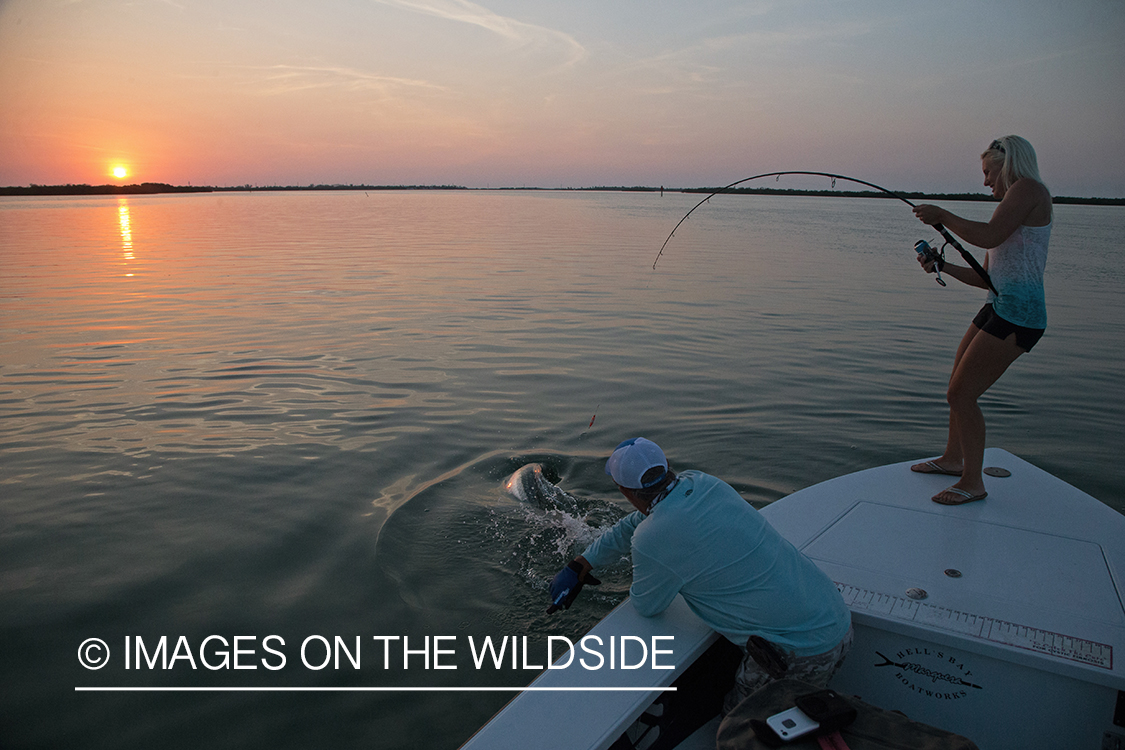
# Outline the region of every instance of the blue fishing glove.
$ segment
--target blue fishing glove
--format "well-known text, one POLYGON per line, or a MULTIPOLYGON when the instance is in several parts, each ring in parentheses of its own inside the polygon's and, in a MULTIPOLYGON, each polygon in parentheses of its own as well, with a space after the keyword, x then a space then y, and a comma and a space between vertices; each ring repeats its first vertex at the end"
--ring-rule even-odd
POLYGON ((577 560, 573 560, 552 579, 549 589, 552 603, 547 610, 547 614, 551 614, 560 609, 569 609, 584 585, 600 585, 601 581, 588 573, 582 578, 583 566, 577 560))

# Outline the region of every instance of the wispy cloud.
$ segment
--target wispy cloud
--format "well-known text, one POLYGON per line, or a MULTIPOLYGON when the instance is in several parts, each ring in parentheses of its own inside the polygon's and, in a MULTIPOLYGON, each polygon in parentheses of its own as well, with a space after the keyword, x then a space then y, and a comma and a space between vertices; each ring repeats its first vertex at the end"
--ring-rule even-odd
POLYGON ((476 26, 490 31, 519 46, 550 45, 560 48, 565 59, 565 64, 571 65, 585 58, 587 51, 574 37, 563 32, 505 17, 467 0, 371 0, 372 2, 442 19, 476 26))
POLYGON ((331 66, 302 66, 280 64, 269 66, 252 68, 260 73, 260 80, 270 85, 269 93, 289 93, 295 91, 319 88, 340 88, 348 90, 371 90, 386 92, 392 89, 412 88, 445 91, 445 87, 422 80, 373 74, 351 68, 331 66))
POLYGON ((700 96, 724 96, 729 88, 760 88, 768 83, 759 73, 769 67, 785 66, 789 69, 817 63, 804 55, 815 46, 855 42, 871 35, 873 31, 872 23, 855 22, 839 24, 820 24, 783 29, 759 28, 699 38, 686 46, 662 51, 626 62, 620 68, 622 74, 632 79, 631 87, 639 93, 666 95, 671 93, 691 91, 700 96))

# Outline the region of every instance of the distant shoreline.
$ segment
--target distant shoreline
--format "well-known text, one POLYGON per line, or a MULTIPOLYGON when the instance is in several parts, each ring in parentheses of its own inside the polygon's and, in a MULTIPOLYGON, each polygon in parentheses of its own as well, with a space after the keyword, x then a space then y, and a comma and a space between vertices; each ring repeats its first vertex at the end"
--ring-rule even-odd
MULTIPOLYGON (((507 187, 491 188, 471 188, 453 185, 353 185, 264 186, 250 185, 220 187, 214 186, 177 186, 161 183, 144 183, 129 185, 98 185, 74 184, 47 186, 34 184, 28 187, 0 187, 0 196, 91 196, 114 195, 149 195, 183 193, 316 191, 460 190, 465 191, 514 191, 518 190, 592 192, 711 193, 722 191, 720 187, 667 188, 643 186, 602 186, 578 188, 507 187)), ((827 197, 894 198, 890 194, 873 191, 818 190, 767 188, 733 188, 722 192, 737 195, 782 195, 827 197)), ((898 192, 898 196, 913 200, 968 201, 995 201, 992 196, 981 193, 942 193, 898 192)), ((1109 198, 1054 196, 1052 201, 1057 204, 1106 205, 1125 206, 1125 198, 1109 198)))

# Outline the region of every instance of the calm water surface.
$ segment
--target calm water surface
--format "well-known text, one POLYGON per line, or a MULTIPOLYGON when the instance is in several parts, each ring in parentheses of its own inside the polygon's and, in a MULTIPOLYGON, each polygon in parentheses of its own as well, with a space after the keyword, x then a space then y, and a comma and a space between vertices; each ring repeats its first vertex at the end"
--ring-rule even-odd
MULTIPOLYGON (((938 287, 914 262, 913 242, 935 237, 898 201, 791 197, 717 198, 684 224, 653 271, 663 238, 698 195, 471 191, 214 194, 184 196, 0 199, 0 746, 454 748, 511 696, 487 692, 76 693, 74 687, 482 687, 527 684, 534 671, 474 668, 463 647, 466 637, 579 635, 625 596, 630 576, 624 564, 568 613, 544 616, 546 580, 581 546, 626 510, 601 471, 605 455, 623 438, 643 433, 663 444, 674 464, 720 474, 758 506, 840 473, 939 453, 945 437, 944 387, 955 346, 983 299, 977 289, 938 287), (501 490, 503 478, 534 460, 577 499, 574 507, 524 507, 501 490), (454 670, 424 669, 422 658, 385 665, 375 636, 459 638, 454 670), (362 665, 302 666, 299 644, 315 636, 364 641, 362 665), (171 669, 124 668, 126 637, 152 648, 167 635, 171 669), (112 652, 108 667, 90 672, 75 659, 79 643, 101 637, 112 652), (238 669, 205 667, 222 662, 216 635, 252 651, 238 669), (285 668, 262 647, 269 634, 284 638, 285 668)), ((1019 361, 983 399, 991 445, 1011 450, 1125 513, 1125 407, 1120 397, 1125 311, 1118 246, 1125 227, 1123 208, 1058 206, 1048 269, 1049 329, 1034 353, 1019 361)), ((993 206, 966 203, 952 208, 983 220, 993 206)))

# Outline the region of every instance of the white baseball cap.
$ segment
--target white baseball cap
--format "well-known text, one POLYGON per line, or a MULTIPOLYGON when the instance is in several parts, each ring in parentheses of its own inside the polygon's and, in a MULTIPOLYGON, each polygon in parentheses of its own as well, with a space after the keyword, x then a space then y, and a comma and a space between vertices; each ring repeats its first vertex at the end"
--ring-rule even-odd
POLYGON ((605 471, 620 486, 632 489, 642 489, 654 486, 663 480, 667 474, 668 465, 666 457, 658 445, 642 436, 624 441, 617 446, 607 461, 605 471), (642 478, 654 467, 663 468, 663 474, 646 483, 642 478))

